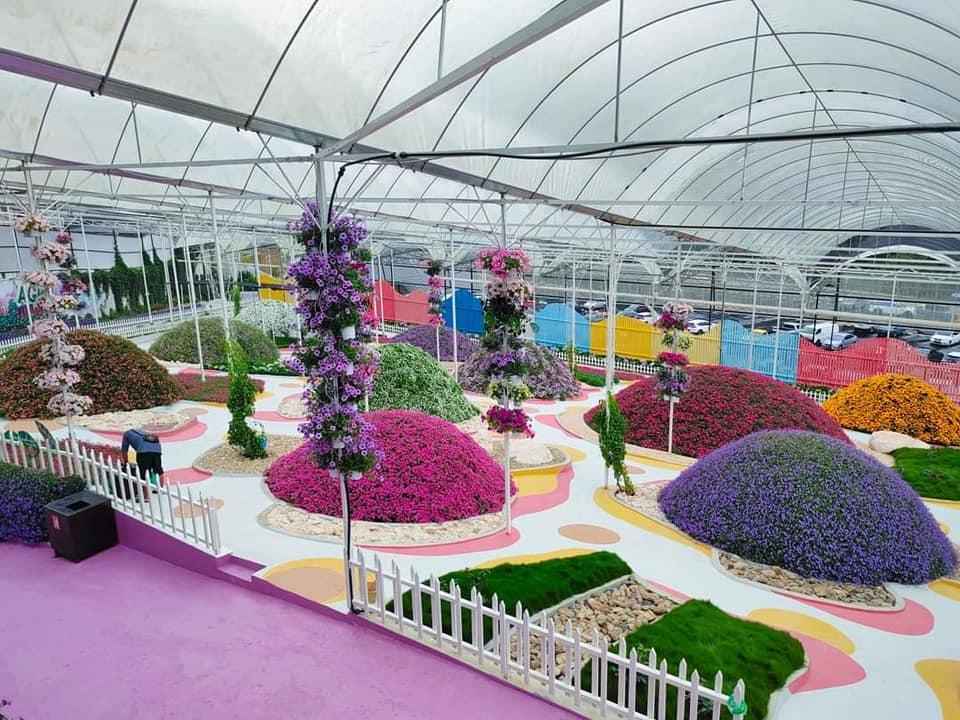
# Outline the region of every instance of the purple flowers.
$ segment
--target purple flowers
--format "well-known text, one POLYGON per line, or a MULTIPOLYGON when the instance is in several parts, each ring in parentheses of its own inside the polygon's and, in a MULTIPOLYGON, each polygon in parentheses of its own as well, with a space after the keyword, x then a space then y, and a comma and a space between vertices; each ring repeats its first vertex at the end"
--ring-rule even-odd
POLYGON ((530 425, 530 418, 522 408, 509 409, 499 405, 492 405, 482 417, 487 422, 489 429, 497 433, 516 432, 527 437, 533 437, 534 433, 530 425))
POLYGON ((678 476, 660 494, 659 504, 671 521, 694 538, 754 561, 783 567, 807 577, 870 585, 886 582, 921 584, 953 572, 958 565, 954 549, 916 493, 897 474, 855 448, 827 436, 805 431, 769 431, 755 433, 718 449, 678 476))
POLYGON ((364 297, 372 290, 368 268, 369 252, 360 247, 367 234, 360 219, 342 216, 334 218, 329 226, 325 253, 321 233, 316 221, 318 208, 309 202, 302 217, 288 226, 309 252, 290 266, 288 273, 297 283, 297 310, 304 319, 305 340, 294 348, 295 359, 288 362, 287 367, 308 376, 304 399, 310 416, 300 427, 316 459, 322 466, 346 472, 362 472, 371 468, 378 458, 369 423, 358 412, 357 402, 372 390, 372 380, 378 357, 363 346, 372 336, 364 297))
MULTIPOLYGON (((524 376, 524 383, 528 386, 534 397, 541 399, 556 399, 563 400, 575 397, 581 392, 581 387, 568 368, 556 355, 547 348, 530 344, 524 344, 528 369, 524 376)), ((484 392, 491 381, 487 374, 488 356, 492 352, 481 347, 470 361, 466 363, 460 372, 460 383, 464 389, 475 392, 484 392)))
MULTIPOLYGON (((426 325, 418 325, 409 328, 388 340, 391 343, 404 343, 412 345, 422 350, 432 357, 436 357, 436 328, 426 325)), ((439 327, 440 361, 453 361, 453 339, 455 331, 449 328, 439 327)), ((477 346, 466 334, 456 331, 457 341, 457 359, 461 362, 466 362, 477 352, 477 346)))

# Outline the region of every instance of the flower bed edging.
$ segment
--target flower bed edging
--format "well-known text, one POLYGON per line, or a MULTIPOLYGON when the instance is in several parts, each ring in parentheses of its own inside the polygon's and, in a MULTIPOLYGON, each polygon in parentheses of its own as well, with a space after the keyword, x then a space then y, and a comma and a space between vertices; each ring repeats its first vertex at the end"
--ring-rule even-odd
POLYGON ((732 572, 723 566, 720 560, 720 550, 712 546, 710 556, 712 563, 724 576, 741 583, 802 600, 814 600, 819 603, 829 604, 833 606, 875 612, 901 612, 905 607, 905 599, 897 593, 885 582, 881 587, 894 597, 895 604, 891 606, 878 606, 852 602, 845 602, 812 594, 803 593, 779 587, 740 576, 732 572))
MULTIPOLYGON (((396 523, 356 520, 352 521, 352 533, 354 542, 358 545, 369 548, 384 547, 396 547, 413 548, 424 547, 476 540, 497 535, 505 530, 502 509, 493 512, 456 520, 450 520, 439 523, 396 523), (424 530, 428 528, 448 528, 461 524, 468 524, 481 518, 497 519, 496 525, 491 529, 461 537, 445 538, 420 542, 374 541, 363 539, 365 532, 371 529, 396 530, 407 528, 424 530)), ((331 523, 335 530, 339 530, 342 522, 340 517, 317 513, 310 513, 278 498, 272 494, 264 477, 260 483, 262 491, 272 501, 271 505, 259 513, 257 517, 258 524, 271 531, 286 535, 324 543, 342 544, 342 537, 336 534, 307 534, 279 528, 267 522, 267 516, 278 508, 284 508, 307 517, 314 517, 331 523)), ((520 493, 514 493, 511 497, 511 505, 517 501, 520 493)))

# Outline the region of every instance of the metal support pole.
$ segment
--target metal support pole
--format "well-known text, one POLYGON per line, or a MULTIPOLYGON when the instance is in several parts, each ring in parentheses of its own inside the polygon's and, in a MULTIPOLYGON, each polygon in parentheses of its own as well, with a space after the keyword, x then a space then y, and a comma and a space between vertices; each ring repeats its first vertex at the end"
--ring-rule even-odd
POLYGON ((256 229, 253 229, 253 257, 254 269, 257 297, 260 297, 259 287, 261 282, 260 277, 259 251, 258 246, 256 229))
POLYGON ((748 369, 753 370, 754 350, 757 334, 753 332, 756 321, 756 310, 758 297, 759 271, 759 263, 755 270, 755 276, 753 294, 750 334, 750 343, 748 351, 748 369))
MULTIPOLYGON (((615 242, 616 244, 616 225, 610 224, 610 244, 607 288, 608 292, 607 305, 606 349, 605 368, 605 388, 607 393, 612 391, 615 373, 616 325, 617 265, 615 242)), ((606 416, 609 418, 609 411, 606 416)))
POLYGON ((777 380, 778 359, 780 334, 781 336, 780 328, 782 313, 783 289, 785 276, 781 267, 778 296, 777 312, 775 330, 773 357, 773 363, 771 376, 777 380))
MULTIPOLYGON (((23 292, 25 299, 26 311, 28 323, 31 326, 33 323, 29 285, 22 284, 22 280, 18 277, 18 285, 23 288, 23 292)), ((18 240, 18 233, 11 222, 11 228, 13 235, 14 244, 17 262, 18 270, 21 276, 24 270, 20 253, 20 248, 18 240)))
POLYGON ((454 375, 455 381, 459 382, 458 351, 458 335, 457 312, 455 275, 455 254, 453 234, 453 230, 451 228, 449 232, 450 240, 450 276, 451 298, 452 332, 454 375))
POLYGON ((219 237, 215 202, 212 191, 208 191, 211 215, 213 239, 218 271, 218 285, 221 296, 221 301, 224 329, 225 341, 230 342, 229 314, 225 290, 223 266, 219 241, 219 237))
POLYGON ((140 258, 141 262, 142 275, 144 286, 146 304, 148 317, 151 323, 153 321, 151 305, 151 301, 148 284, 146 270, 146 253, 140 229, 139 222, 137 224, 137 234, 141 252, 140 258))
POLYGON ((896 294, 898 274, 894 273, 889 311, 888 312, 887 332, 886 336, 889 340, 892 330, 892 322, 894 311, 894 305, 896 294))
MULTIPOLYGON (((168 320, 172 318, 174 310, 171 288, 171 280, 167 262, 161 260, 164 274, 164 281, 166 294, 168 303, 167 312, 168 320)), ((151 243, 153 246, 153 236, 151 233, 151 243)))
POLYGON ((616 77, 614 116, 614 142, 619 142, 620 97, 622 77, 622 48, 624 13, 624 0, 620 0, 619 4, 617 50, 616 77))
POLYGON ((79 218, 80 233, 86 260, 89 289, 89 294, 93 308, 96 327, 99 332, 101 325, 99 306, 99 300, 95 290, 93 278, 92 264, 86 236, 83 216, 81 214, 79 218))
POLYGON ((177 300, 177 305, 180 321, 184 321, 183 305, 179 282, 172 228, 169 221, 167 226, 168 234, 168 243, 171 254, 171 264, 174 284, 177 300))
POLYGON ((441 7, 441 19, 439 43, 437 73, 437 80, 440 81, 443 76, 443 67, 444 51, 446 31, 447 9, 447 0, 442 0, 441 7))
POLYGON ((575 363, 575 358, 578 350, 576 334, 577 319, 576 302, 576 255, 574 255, 572 263, 571 280, 571 305, 572 311, 570 317, 570 343, 573 349, 571 359, 571 363, 575 363))
POLYGON ((190 301, 192 309, 200 370, 201 381, 205 382, 205 373, 202 347, 197 305, 195 294, 193 269, 190 251, 189 238, 186 230, 185 217, 181 211, 181 230, 183 241, 187 275, 187 281, 190 301))

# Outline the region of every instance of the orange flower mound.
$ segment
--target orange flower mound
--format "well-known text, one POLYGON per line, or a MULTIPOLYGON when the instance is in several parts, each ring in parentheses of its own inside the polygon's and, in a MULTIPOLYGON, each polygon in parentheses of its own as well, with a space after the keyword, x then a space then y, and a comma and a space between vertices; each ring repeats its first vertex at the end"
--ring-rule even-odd
POLYGON ((865 432, 894 431, 931 443, 941 445, 960 445, 960 408, 944 393, 915 377, 893 374, 883 374, 860 380, 839 391, 823 404, 823 409, 844 427, 865 432))
MULTIPOLYGON (((81 345, 85 351, 85 359, 74 369, 81 375, 81 381, 73 390, 78 393, 93 398, 92 414, 149 408, 174 403, 180 399, 183 392, 164 367, 129 340, 95 331, 79 330, 67 334, 67 343, 81 345)), ((37 387, 32 379, 48 366, 39 357, 42 347, 50 341, 33 341, 19 348, 0 362, 0 416, 11 418, 51 417, 46 403, 53 393, 37 387)))

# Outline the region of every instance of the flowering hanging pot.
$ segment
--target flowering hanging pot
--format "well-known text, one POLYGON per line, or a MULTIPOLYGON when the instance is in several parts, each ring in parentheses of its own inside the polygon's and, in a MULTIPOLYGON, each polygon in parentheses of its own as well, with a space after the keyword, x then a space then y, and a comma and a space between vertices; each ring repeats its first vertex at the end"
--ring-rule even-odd
POLYGON ((340 437, 333 439, 331 444, 333 449, 342 449, 345 447, 344 442, 340 437))
POLYGON ((508 377, 510 382, 513 386, 518 386, 522 384, 523 378, 519 375, 512 375, 508 377))
POLYGON ((344 374, 347 376, 352 376, 355 371, 355 367, 353 362, 348 362, 344 368, 344 374))
POLYGON ((356 325, 347 325, 349 326, 342 327, 340 331, 342 339, 347 340, 353 340, 356 336, 356 325))
POLYGON ((359 471, 351 471, 349 474, 349 479, 355 481, 359 480, 363 477, 363 473, 359 471))

